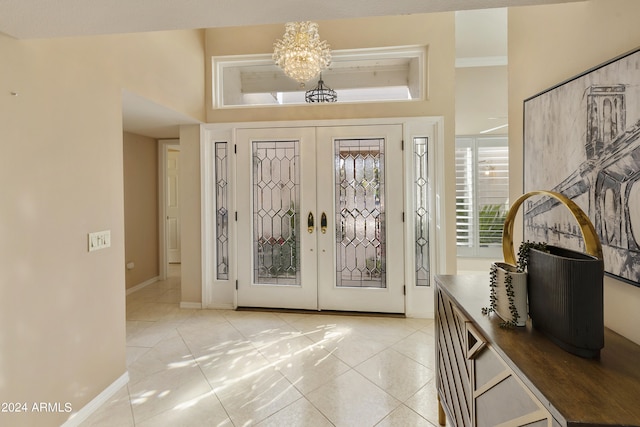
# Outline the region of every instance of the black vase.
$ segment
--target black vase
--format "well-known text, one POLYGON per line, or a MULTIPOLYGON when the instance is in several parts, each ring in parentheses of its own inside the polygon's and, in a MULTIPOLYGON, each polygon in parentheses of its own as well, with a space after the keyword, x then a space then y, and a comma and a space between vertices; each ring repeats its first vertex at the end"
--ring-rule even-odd
POLYGON ((604 345, 603 292, 604 267, 602 259, 586 254, 571 250, 553 246, 548 246, 549 253, 530 248, 528 268, 528 287, 529 311, 533 327, 541 331, 560 347, 573 354, 587 358, 598 358, 604 345))

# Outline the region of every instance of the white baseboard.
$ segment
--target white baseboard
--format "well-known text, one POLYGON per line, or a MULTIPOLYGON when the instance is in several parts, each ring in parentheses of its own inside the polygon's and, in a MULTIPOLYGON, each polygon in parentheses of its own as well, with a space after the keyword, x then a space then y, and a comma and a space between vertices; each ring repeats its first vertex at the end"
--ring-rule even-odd
POLYGON ((128 372, 126 372, 86 405, 77 412, 71 415, 71 417, 60 427, 74 427, 78 426, 96 411, 123 387, 129 382, 129 376, 128 372))
POLYGON ((159 276, 156 276, 141 283, 131 288, 127 289, 126 294, 126 295, 130 295, 132 293, 140 290, 147 286, 156 282, 159 280, 159 276))
POLYGON ((202 305, 201 303, 193 302, 181 302, 180 304, 180 308, 185 309, 202 309, 202 305))

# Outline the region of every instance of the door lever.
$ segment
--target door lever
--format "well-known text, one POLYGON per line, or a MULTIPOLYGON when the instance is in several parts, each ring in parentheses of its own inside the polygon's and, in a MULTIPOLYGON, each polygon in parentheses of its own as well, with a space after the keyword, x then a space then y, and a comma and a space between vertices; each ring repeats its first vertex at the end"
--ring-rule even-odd
POLYGON ((324 234, 326 233, 327 225, 327 217, 325 212, 322 212, 321 219, 321 230, 322 234, 324 234))
POLYGON ((312 212, 309 212, 307 224, 308 226, 308 233, 313 233, 314 229, 314 217, 312 212))

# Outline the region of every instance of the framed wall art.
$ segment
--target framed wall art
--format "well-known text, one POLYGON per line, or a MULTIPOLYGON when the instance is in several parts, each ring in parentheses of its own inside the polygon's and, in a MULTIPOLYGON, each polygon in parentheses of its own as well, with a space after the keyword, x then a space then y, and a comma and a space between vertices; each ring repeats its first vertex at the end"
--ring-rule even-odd
MULTIPOLYGON (((524 191, 549 190, 561 193, 573 200, 588 214, 601 241, 606 274, 640 287, 640 48, 598 66, 524 101, 524 191)), ((569 212, 551 198, 528 199, 524 207, 524 239, 543 242, 575 250, 584 249, 579 226, 569 212)))

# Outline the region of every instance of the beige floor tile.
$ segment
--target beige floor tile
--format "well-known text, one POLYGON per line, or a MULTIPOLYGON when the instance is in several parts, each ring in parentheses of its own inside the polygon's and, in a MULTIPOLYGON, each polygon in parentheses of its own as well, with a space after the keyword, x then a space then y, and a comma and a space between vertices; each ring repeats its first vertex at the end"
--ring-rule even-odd
POLYGON ((166 411, 152 417, 140 423, 136 423, 136 427, 210 427, 232 427, 233 425, 224 408, 212 391, 197 396, 190 400, 185 401, 166 411))
POLYGON ((363 317, 360 324, 356 325, 358 334, 363 335, 387 346, 392 345, 413 333, 417 330, 409 324, 406 319, 402 318, 370 317, 363 317))
POLYGON ((181 290, 179 289, 167 289, 163 294, 159 296, 156 302, 163 303, 175 303, 179 304, 181 300, 181 290))
POLYGON ((251 341, 255 348, 261 352, 269 360, 274 361, 289 358, 317 345, 314 341, 298 331, 280 331, 262 335, 259 339, 255 339, 251 341))
POLYGON ((244 336, 231 325, 227 323, 217 323, 208 326, 200 323, 192 324, 188 321, 181 325, 177 329, 178 333, 182 336, 186 344, 196 357, 205 355, 221 353, 233 353, 237 348, 241 348, 245 346, 251 346, 244 336))
POLYGON ((374 385, 360 374, 353 370, 349 371, 308 394, 307 399, 337 427, 357 427, 374 426, 399 406, 401 402, 374 385))
POLYGON ((133 363, 141 356, 147 352, 151 349, 147 347, 138 347, 128 346, 127 344, 126 351, 126 362, 127 368, 133 363))
POLYGON ((81 425, 86 426, 150 427, 163 426, 303 426, 364 426, 428 426, 437 424, 437 401, 433 377, 435 349, 433 320, 316 313, 180 309, 180 265, 170 265, 168 280, 154 283, 127 296, 127 364, 130 382, 81 425))
POLYGON ((400 427, 398 426, 407 427, 434 427, 434 425, 404 405, 401 405, 380 422, 376 427, 400 427))
POLYGON ((438 425, 438 417, 437 394, 435 384, 435 379, 434 379, 428 383, 419 391, 405 402, 405 405, 435 425, 438 425))
POLYGON ((435 370, 435 338, 423 330, 419 330, 393 345, 392 348, 420 363, 435 370))
POLYGON ((405 320, 407 324, 416 329, 426 331, 433 331, 434 319, 420 318, 406 318, 405 320))
POLYGON ((146 420, 163 412, 167 411, 207 393, 211 392, 211 388, 198 366, 188 366, 186 367, 178 367, 161 371, 145 377, 137 381, 131 381, 129 387, 134 417, 136 424, 146 420))
POLYGON ((216 394, 235 425, 241 426, 252 425, 269 417, 302 397, 296 388, 279 372, 270 367, 254 373, 215 389, 216 394))
POLYGON ((181 314, 178 304, 150 302, 143 302, 136 305, 131 311, 127 311, 127 320, 150 321, 169 320, 179 318, 181 314))
POLYGON ((285 321, 276 313, 245 311, 230 311, 225 317, 237 330, 250 340, 258 341, 272 334, 291 332, 296 332, 297 330, 285 321))
POLYGON ((349 324, 344 316, 312 315, 311 318, 302 320, 293 324, 301 333, 316 342, 333 341, 352 334, 355 331, 354 326, 349 324))
POLYGON ((388 393, 397 399, 403 402, 416 393, 430 381, 434 376, 433 370, 392 349, 387 349, 364 362, 356 367, 355 369, 369 380, 388 393))
POLYGON ((288 427, 298 426, 321 427, 331 427, 334 425, 325 417, 305 398, 301 398, 262 421, 257 424, 258 427, 288 427))
POLYGON ((201 355, 196 358, 197 362, 212 388, 217 392, 235 386, 236 383, 245 383, 247 379, 258 378, 264 375, 265 372, 271 372, 275 371, 274 365, 267 360, 263 355, 250 344, 245 342, 240 342, 237 346, 233 346, 214 352, 201 355))
POLYGON ((127 337, 127 345, 139 347, 153 347, 163 340, 172 336, 177 336, 176 328, 178 327, 180 323, 163 321, 155 321, 152 325, 131 334, 131 337, 127 337))
POLYGON ((288 357, 284 357, 277 360, 276 366, 291 383, 302 393, 306 394, 336 378, 350 369, 348 365, 327 351, 316 345, 312 345, 293 353, 288 357))
POLYGON ((318 342, 324 349, 337 357, 353 368, 388 347, 385 344, 364 335, 351 331, 347 334, 342 335, 340 334, 329 335, 324 339, 318 342))
POLYGON ((135 383, 151 375, 164 371, 192 367, 196 367, 197 364, 191 353, 180 336, 176 334, 171 336, 161 341, 155 346, 139 357, 128 367, 131 382, 135 383))
POLYGON ((192 327, 200 329, 211 329, 214 325, 221 324, 228 324, 228 322, 224 315, 225 310, 196 309, 192 309, 188 318, 185 319, 182 326, 188 327, 192 327))
POLYGON ((127 341, 129 340, 142 331, 147 328, 154 325, 156 323, 153 321, 147 321, 131 320, 127 319, 126 324, 126 337, 127 341))
POLYGON ((83 427, 111 427, 116 426, 127 427, 131 427, 135 426, 128 388, 126 385, 113 396, 86 420, 80 424, 83 427))

